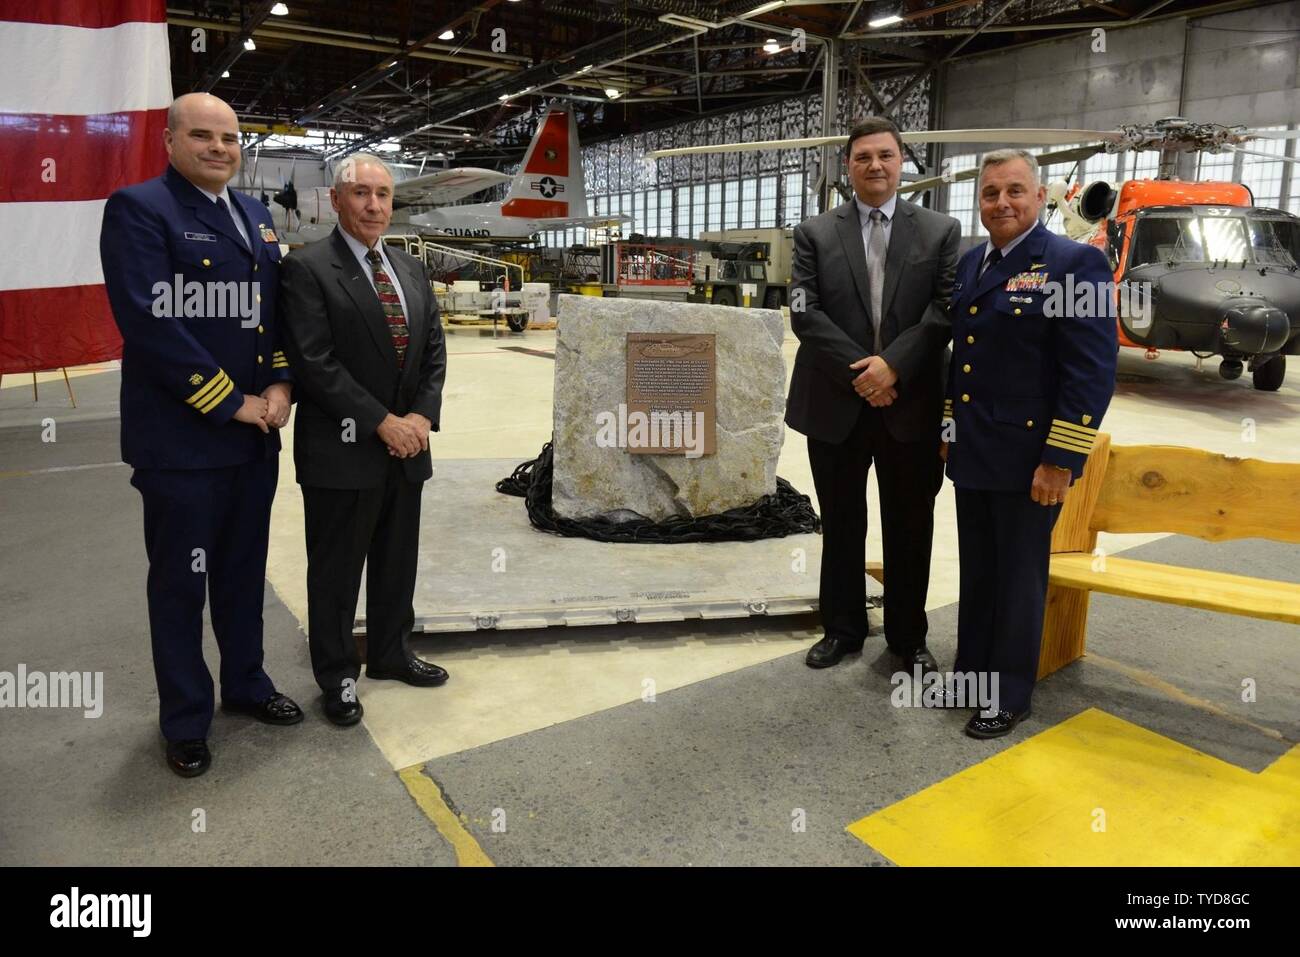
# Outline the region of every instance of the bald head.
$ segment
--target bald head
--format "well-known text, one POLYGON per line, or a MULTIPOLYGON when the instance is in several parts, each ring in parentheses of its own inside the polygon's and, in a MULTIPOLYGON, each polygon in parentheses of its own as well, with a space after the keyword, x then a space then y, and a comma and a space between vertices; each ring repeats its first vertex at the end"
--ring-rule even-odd
POLYGON ((169 107, 167 128, 164 134, 164 143, 172 165, 191 183, 210 192, 219 193, 238 171, 240 162, 238 119, 232 108, 224 100, 206 93, 189 93, 177 98, 169 107))

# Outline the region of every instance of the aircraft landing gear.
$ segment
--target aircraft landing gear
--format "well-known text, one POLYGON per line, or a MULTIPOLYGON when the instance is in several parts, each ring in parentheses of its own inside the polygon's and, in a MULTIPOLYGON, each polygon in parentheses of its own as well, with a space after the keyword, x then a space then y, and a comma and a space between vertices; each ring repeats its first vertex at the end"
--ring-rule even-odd
POLYGON ((1219 373, 1222 378, 1229 381, 1237 379, 1242 375, 1243 369, 1243 364, 1240 359, 1232 358, 1224 358, 1219 367, 1219 373))
POLYGON ((1285 376, 1285 363, 1286 357, 1282 355, 1276 355, 1254 368, 1252 375, 1254 389, 1262 391, 1277 391, 1280 387, 1285 376))

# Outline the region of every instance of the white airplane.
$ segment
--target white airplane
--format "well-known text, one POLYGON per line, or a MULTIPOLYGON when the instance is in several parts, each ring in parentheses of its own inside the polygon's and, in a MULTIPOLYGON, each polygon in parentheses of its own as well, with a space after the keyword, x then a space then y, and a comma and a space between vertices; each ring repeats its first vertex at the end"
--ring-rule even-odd
POLYGON ((575 116, 571 110, 555 107, 546 113, 536 131, 504 202, 444 207, 410 217, 410 224, 448 235, 490 238, 527 238, 541 231, 575 226, 590 227, 615 226, 631 220, 626 216, 589 216, 575 116))
MULTIPOLYGON (((552 109, 544 116, 530 144, 519 172, 515 176, 474 167, 444 169, 394 184, 394 216, 389 232, 525 240, 542 230, 574 226, 595 227, 617 225, 631 218, 624 216, 589 217, 575 119, 570 110, 552 109), (444 205, 506 181, 512 184, 504 202, 451 206, 444 205), (442 206, 428 211, 420 208, 442 206)), ((312 242, 329 236, 338 220, 326 185, 297 192, 291 180, 271 200, 273 222, 282 243, 312 242)))
MULTIPOLYGON (((393 229, 399 232, 410 232, 408 206, 448 203, 512 179, 509 175, 486 169, 467 167, 441 170, 395 183, 393 229)), ((281 241, 287 243, 313 242, 330 235, 338 221, 330 199, 330 186, 307 187, 299 193, 291 180, 271 197, 270 206, 275 229, 281 241)))

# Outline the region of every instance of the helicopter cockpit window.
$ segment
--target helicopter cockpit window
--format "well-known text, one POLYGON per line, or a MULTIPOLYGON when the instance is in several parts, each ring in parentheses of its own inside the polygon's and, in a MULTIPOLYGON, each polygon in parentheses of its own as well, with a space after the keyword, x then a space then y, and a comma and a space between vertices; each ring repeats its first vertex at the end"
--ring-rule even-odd
POLYGON ((1248 219, 1244 217, 1202 214, 1190 209, 1185 212, 1144 216, 1136 222, 1129 268, 1151 263, 1217 262, 1249 262, 1294 265, 1300 254, 1300 239, 1294 223, 1282 220, 1248 219))
POLYGON ((1263 264, 1273 264, 1295 268, 1300 261, 1300 222, 1288 220, 1252 218, 1248 221, 1252 244, 1255 252, 1256 262, 1263 264))

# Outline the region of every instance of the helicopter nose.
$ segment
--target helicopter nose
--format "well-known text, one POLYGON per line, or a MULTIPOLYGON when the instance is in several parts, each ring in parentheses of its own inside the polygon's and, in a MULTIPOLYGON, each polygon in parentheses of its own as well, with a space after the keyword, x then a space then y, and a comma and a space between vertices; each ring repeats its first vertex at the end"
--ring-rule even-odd
POLYGON ((1243 355, 1254 355, 1278 351, 1285 343, 1291 332, 1288 314, 1264 298, 1236 298, 1224 302, 1219 310, 1220 334, 1224 346, 1243 355))

